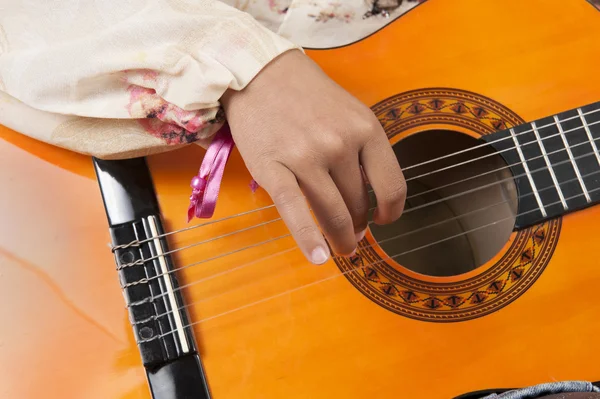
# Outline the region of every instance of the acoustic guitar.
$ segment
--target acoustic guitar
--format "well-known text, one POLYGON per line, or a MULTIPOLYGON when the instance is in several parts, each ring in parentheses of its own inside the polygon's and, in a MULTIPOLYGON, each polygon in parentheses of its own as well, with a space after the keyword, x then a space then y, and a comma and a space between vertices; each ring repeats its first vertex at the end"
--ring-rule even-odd
POLYGON ((409 181, 406 211, 397 223, 386 226, 371 225, 353 258, 335 257, 322 267, 307 264, 264 190, 250 187, 251 178, 237 152, 229 159, 214 218, 186 223, 190 182, 205 152, 198 145, 142 159, 106 161, 66 152, 2 128, 0 144, 0 397, 8 399, 45 398, 125 399, 216 398, 479 398, 491 392, 561 380, 599 381, 600 253, 598 242, 600 183, 600 12, 585 0, 439 0, 426 2, 363 40, 337 48, 306 51, 336 81, 371 108, 381 121, 409 181))

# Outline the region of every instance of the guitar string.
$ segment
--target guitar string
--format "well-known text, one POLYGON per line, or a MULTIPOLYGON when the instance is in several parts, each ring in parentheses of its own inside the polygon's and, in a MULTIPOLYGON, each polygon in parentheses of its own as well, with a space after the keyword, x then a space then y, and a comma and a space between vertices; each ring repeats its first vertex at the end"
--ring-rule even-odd
MULTIPOLYGON (((511 201, 511 198, 503 201, 496 203, 447 219, 406 232, 377 242, 377 245, 402 238, 446 223, 451 221, 456 220, 475 213, 480 212, 511 201)), ((205 281, 211 280, 215 278, 247 267, 253 264, 291 251, 297 249, 297 247, 281 251, 277 253, 271 254, 266 257, 252 261, 218 273, 203 278, 176 288, 173 293, 205 281)), ((159 295, 150 297, 140 301, 133 302, 127 305, 127 308, 152 301, 168 295, 168 293, 164 293, 159 295)), ((165 315, 174 312, 171 310, 160 314, 152 316, 148 319, 156 319, 165 315)), ((578 177, 574 177, 559 184, 564 186, 569 183, 578 181, 578 177)), ((554 188, 556 187, 552 184, 539 190, 540 192, 554 188)), ((517 200, 534 194, 531 192, 517 197, 517 200)), ((600 173, 600 170, 582 176, 587 177, 600 173)), ((360 249, 372 248, 373 245, 362 245, 360 249)), ((334 256, 333 259, 344 259, 344 256, 334 256)), ((180 307, 176 310, 180 310, 195 303, 180 307)), ((146 319, 132 324, 135 325, 147 321, 146 319)), ((203 302, 209 299, 200 301, 203 302)), ((546 206, 553 206, 551 204, 546 206)), ((180 270, 181 268, 175 269, 180 270)))
MULTIPOLYGON (((200 283, 246 268, 254 264, 289 252, 298 249, 298 247, 293 247, 269 255, 235 267, 194 281, 178 287, 172 291, 176 292, 200 283)), ((399 239, 449 222, 498 206, 511 201, 512 200, 508 199, 491 205, 468 212, 431 224, 406 232, 396 236, 387 238, 378 242, 378 244, 399 239)), ((125 307, 128 308, 152 301, 168 295, 170 293, 162 293, 164 294, 154 295, 146 299, 130 303, 125 307)), ((157 318, 173 312, 171 311, 170 311, 150 317, 153 319, 157 318)), ((332 259, 343 259, 343 256, 333 256, 332 259)), ((359 247, 362 248, 371 248, 372 245, 359 247)), ((185 306, 177 309, 180 310, 186 307, 185 306)), ((292 236, 288 233, 287 237, 292 236)), ((531 195, 531 193, 522 196, 531 195)), ((281 239, 286 237, 277 237, 281 239)), ((137 321, 134 325, 139 323, 137 321)))
MULTIPOLYGON (((515 216, 509 216, 495 221, 442 239, 436 241, 386 258, 379 261, 360 266, 344 272, 338 273, 332 276, 299 286, 241 306, 221 313, 186 324, 181 328, 186 328, 218 318, 268 301, 309 287, 314 286, 353 272, 361 270, 367 267, 411 253, 420 250, 425 249, 434 245, 486 228, 490 227, 501 222, 510 220, 515 216)), ((149 339, 137 341, 139 343, 149 342, 155 339, 162 338, 173 333, 179 331, 176 329, 161 334, 149 339)), ((540 211, 540 207, 517 214, 516 217, 522 216, 529 213, 540 211)), ((564 199, 569 200, 583 196, 585 195, 582 193, 564 199)), ((546 205, 547 207, 562 204, 561 200, 546 205)), ((587 191, 594 192, 600 189, 600 187, 587 191)))
MULTIPOLYGON (((151 237, 143 240, 134 240, 126 244, 117 245, 112 247, 113 252, 119 249, 124 249, 132 246, 136 246, 156 239, 202 227, 254 213, 276 207, 272 204, 213 220, 186 227, 178 230, 163 233, 155 237, 151 237)), ((498 139, 442 156, 423 162, 403 168, 404 171, 457 155, 481 148, 513 137, 517 137, 521 135, 534 132, 534 129, 520 132, 510 136, 498 139)), ((600 123, 598 122, 587 123, 585 116, 600 112, 600 108, 599 109, 583 113, 576 116, 557 121, 561 124, 568 121, 578 119, 582 122, 582 126, 564 131, 565 134, 583 129, 587 127, 600 123)), ((491 156, 502 152, 516 149, 517 145, 488 155, 491 156)), ((557 126, 556 122, 547 125, 537 126, 538 130, 548 127, 557 126)), ((518 146, 522 147, 539 141, 533 140, 518 146)), ((540 139, 540 141, 557 136, 561 133, 540 139)), ((473 162, 480 159, 474 159, 468 162, 473 162)), ((417 176, 410 179, 415 179, 423 176, 417 176)), ((374 192, 371 189, 369 193, 374 192)))
MULTIPOLYGON (((511 201, 511 199, 508 199, 468 212, 428 225, 379 241, 378 244, 395 240, 450 222, 478 212, 480 212, 511 201)), ((269 255, 262 259, 258 259, 212 275, 192 282, 179 287, 172 291, 175 292, 199 283, 236 271, 240 270, 253 264, 259 261, 283 254, 288 252, 296 248, 292 248, 269 255)), ((135 306, 155 300, 167 295, 167 292, 159 295, 150 297, 143 300, 130 303, 127 307, 135 306)), ((579 181, 578 176, 560 183, 560 185, 565 185, 569 183, 579 181)), ((552 184, 538 191, 540 192, 554 188, 556 187, 552 184)), ((173 311, 149 317, 152 319, 158 318, 173 311)), ((582 176, 587 177, 600 173, 600 170, 582 176)), ((516 199, 534 195, 532 192, 520 196, 516 199)), ((334 256, 333 259, 342 259, 345 257, 339 256, 334 256)), ((371 245, 360 247, 363 248, 369 248, 373 246, 371 245)), ((226 254, 214 258, 224 257, 226 254)), ((180 270, 183 268, 179 268, 175 270, 180 270)), ((186 266, 192 266, 193 264, 186 266)))
MULTIPOLYGON (((402 213, 405 215, 415 211, 421 209, 452 199, 456 198, 508 182, 512 181, 517 178, 548 170, 550 168, 547 166, 542 167, 509 177, 490 183, 478 186, 474 188, 454 194, 407 209, 402 213)), ((258 227, 281 220, 281 218, 272 219, 272 220, 219 236, 200 241, 178 248, 164 252, 162 255, 157 255, 120 265, 115 269, 120 270, 130 267, 136 266, 142 263, 156 259, 161 256, 172 254, 214 241, 218 239, 226 237, 258 227)), ((145 283, 154 279, 149 277, 147 280, 142 279, 136 282, 129 283, 123 287, 145 283)), ((594 150, 592 152, 572 158, 575 160, 595 155, 594 150)), ((556 163, 552 166, 553 168, 562 164, 572 163, 570 158, 556 163)), ((582 145, 591 144, 591 141, 585 141, 570 147, 575 148, 582 145)), ((565 151, 567 149, 552 151, 555 152, 565 151)), ((516 164, 522 164, 528 161, 524 161, 516 164)), ((507 167, 503 167, 495 170, 501 170, 507 167)), ((289 234, 281 237, 282 238, 289 236, 289 234)), ((591 140, 594 142, 600 138, 591 140)), ((375 209, 375 207, 368 209, 371 210, 375 209)), ((205 261, 214 260, 215 259, 209 259, 205 261)), ((271 241, 262 243, 267 244, 271 241)), ((158 278, 160 275, 153 277, 158 278)), ((550 156, 550 153, 545 154, 550 156)))
MULTIPOLYGON (((560 127, 557 133, 544 137, 539 140, 536 138, 530 141, 523 143, 519 143, 518 146, 511 147, 478 157, 454 164, 419 175, 408 178, 406 182, 428 176, 471 163, 484 159, 509 151, 519 148, 521 149, 532 144, 538 144, 550 138, 559 137, 564 133, 578 132, 576 131, 581 130, 585 131, 585 127, 583 124, 582 126, 564 131, 561 132, 560 127)), ((538 131, 544 127, 535 127, 538 131)), ((514 137, 511 135, 504 138, 506 139, 514 137)), ((567 120, 563 121, 559 121, 561 125, 567 120)), ((585 123, 588 127, 594 125, 585 123)), ((600 123, 600 121, 594 122, 594 124, 600 123)), ((529 132, 523 132, 518 134, 529 133, 529 132)), ((409 168, 405 168, 403 170, 405 171, 409 168)), ((475 148, 474 146, 469 149, 475 148)), ((559 126, 558 124, 553 126, 559 126)), ((533 128, 531 132, 534 132, 533 128)))
MULTIPOLYGON (((286 234, 244 247, 219 255, 196 262, 150 277, 143 278, 136 281, 124 284, 121 288, 129 288, 129 287, 141 284, 146 284, 163 276, 181 270, 196 266, 221 258, 228 256, 250 249, 262 246, 281 239, 286 238, 291 236, 291 233, 286 234)), ((509 181, 515 178, 527 175, 524 172, 524 174, 500 180, 494 183, 486 185, 489 187, 501 184, 506 181, 509 181)), ((471 193, 481 189, 481 187, 479 187, 456 195, 445 197, 446 199, 455 198, 466 193, 471 193)), ((146 261, 157 258, 158 256, 138 261, 128 264, 128 266, 134 266, 142 264, 146 261)), ((536 173, 547 169, 547 167, 530 171, 530 174, 536 173)), ((576 159, 594 155, 594 152, 573 158, 576 159)), ((423 209, 419 206, 405 211, 404 214, 409 213, 410 210, 423 209)), ((555 164, 556 166, 570 162, 570 160, 566 160, 555 164)), ((163 256, 169 253, 170 252, 165 252, 163 256)), ((373 222, 369 222, 370 225, 373 222)))
MULTIPOLYGON (((544 158, 543 152, 542 154, 528 159, 525 161, 516 162, 512 164, 500 167, 496 169, 460 180, 428 191, 422 192, 406 197, 406 199, 412 198, 420 195, 456 184, 503 170, 514 166, 521 165, 526 162, 532 161, 537 159, 544 158)), ((460 166, 464 165, 490 157, 508 150, 513 150, 518 147, 511 147, 500 151, 489 154, 460 163, 451 165, 447 168, 437 169, 431 172, 426 173, 406 179, 407 182, 414 180, 460 166)), ((547 155, 551 155, 586 144, 590 144, 599 139, 594 139, 586 141, 573 145, 569 145, 569 148, 564 148, 545 153, 547 155)), ((547 136, 539 140, 535 139, 519 145, 520 149, 530 144, 539 143, 547 139, 560 136, 560 132, 547 136)), ((578 128, 567 130, 562 133, 569 133, 574 132, 578 129, 584 129, 584 126, 578 128)), ((596 124, 600 124, 600 121, 589 124, 587 126, 592 126, 596 124)))
MULTIPOLYGON (((204 240, 167 252, 163 255, 184 250, 211 242, 223 238, 237 234, 281 220, 281 217, 242 229, 204 240)), ((446 197, 436 201, 416 207, 407 209, 404 213, 409 213, 427 206, 436 204, 445 200, 454 198, 498 184, 505 182, 517 177, 521 177, 526 174, 513 176, 500 181, 479 187, 466 192, 454 194, 454 196, 446 197)), ((407 200, 431 192, 470 180, 517 165, 524 163, 518 162, 500 168, 454 182, 407 197, 407 200)), ((116 270, 121 270, 128 267, 136 266, 150 260, 156 259, 157 256, 144 259, 142 259, 126 264, 118 266, 116 270)), ((559 152, 566 151, 566 147, 538 156, 529 159, 529 161, 545 157, 559 152)), ((591 142, 587 141, 570 146, 574 148, 583 145, 590 144, 591 142)), ((557 166, 564 163, 569 163, 571 160, 566 160, 553 165, 557 166)), ((530 173, 535 173, 546 169, 541 168, 530 173)), ((596 153, 589 153, 581 157, 590 156, 596 153)), ((373 206, 369 211, 375 209, 373 206)), ((594 142, 599 139, 593 139, 594 142)))

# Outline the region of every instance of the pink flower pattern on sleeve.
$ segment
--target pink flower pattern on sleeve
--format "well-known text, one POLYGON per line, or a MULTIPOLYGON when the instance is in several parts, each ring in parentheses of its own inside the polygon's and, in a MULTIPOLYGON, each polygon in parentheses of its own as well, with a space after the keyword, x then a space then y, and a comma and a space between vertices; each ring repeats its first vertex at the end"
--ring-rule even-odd
POLYGON ((216 114, 202 110, 198 111, 186 111, 166 101, 158 95, 154 89, 147 88, 134 85, 130 85, 127 89, 130 95, 130 101, 127 107, 128 112, 132 117, 137 118, 146 132, 164 140, 168 145, 193 143, 198 140, 199 132, 210 125, 223 122, 224 116, 222 109, 217 109, 216 114))
MULTIPOLYGON (((57 2, 52 9, 44 9, 42 0, 17 1, 0 0, 3 16, 15 15, 21 23, 4 23, 12 18, 0 19, 0 123, 37 139, 82 153, 110 159, 147 155, 169 150, 169 147, 191 143, 207 146, 225 121, 224 113, 219 105, 219 98, 228 88, 240 90, 273 58, 293 48, 327 48, 347 45, 370 35, 422 3, 441 0, 173 0, 162 2, 132 2, 125 7, 114 7, 115 1, 79 0, 79 9, 69 9, 69 2, 57 2), (95 17, 85 20, 92 6, 96 9, 95 17), (48 75, 54 79, 39 79, 38 75, 48 75), (265 45, 251 46, 252 41, 265 45)), ((560 0, 564 2, 584 2, 600 10, 600 0, 560 0)))

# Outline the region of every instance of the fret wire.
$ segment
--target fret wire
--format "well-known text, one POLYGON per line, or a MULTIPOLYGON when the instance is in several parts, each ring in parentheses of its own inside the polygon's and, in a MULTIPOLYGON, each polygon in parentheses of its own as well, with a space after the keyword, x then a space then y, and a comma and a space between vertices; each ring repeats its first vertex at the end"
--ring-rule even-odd
MULTIPOLYGON (((461 150, 425 161, 403 168, 403 172, 404 171, 425 165, 457 155, 468 152, 491 145, 511 138, 510 136, 506 136, 489 142, 483 143, 473 147, 461 150)), ((531 132, 531 130, 526 130, 515 135, 519 136, 531 132)), ((593 114, 600 111, 599 109, 588 112, 584 114, 586 115, 593 114)), ((565 122, 579 118, 576 116, 574 117, 570 117, 562 121, 565 122)), ((554 124, 548 124, 539 127, 539 129, 552 126, 554 124)))
POLYGON ((599 154, 597 146, 594 140, 584 114, 581 109, 582 108, 578 108, 577 110, 579 117, 582 121, 583 127, 587 135, 589 141, 592 147, 598 163, 600 166, 600 154, 599 154))
POLYGON ((547 217, 547 213, 539 195, 538 191, 530 171, 526 160, 522 151, 521 146, 517 139, 513 128, 512 127, 509 131, 515 145, 515 148, 521 161, 527 177, 531 187, 539 209, 543 216, 543 217, 547 217))
POLYGON ((568 206, 564 197, 562 190, 559 185, 554 171, 545 148, 545 146, 542 141, 535 121, 531 123, 532 128, 541 151, 549 172, 554 185, 556 189, 564 209, 567 210, 568 206))
POLYGON ((558 128, 560 136, 567 151, 570 160, 580 184, 587 202, 592 202, 590 197, 586 186, 582 178, 581 174, 573 156, 571 149, 567 140, 560 121, 557 115, 554 115, 554 120, 558 128))

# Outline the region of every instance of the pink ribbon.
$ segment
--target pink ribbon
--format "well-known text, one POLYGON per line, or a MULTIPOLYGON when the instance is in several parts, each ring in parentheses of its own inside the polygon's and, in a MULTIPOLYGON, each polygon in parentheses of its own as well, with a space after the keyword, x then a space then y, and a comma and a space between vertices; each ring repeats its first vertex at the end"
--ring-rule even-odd
POLYGON ((190 199, 190 204, 188 210, 188 222, 192 220, 194 216, 198 218, 209 218, 213 216, 226 164, 234 145, 234 142, 228 125, 224 125, 217 133, 214 138, 208 149, 200 167, 199 174, 193 178, 191 182, 192 192, 190 199))

